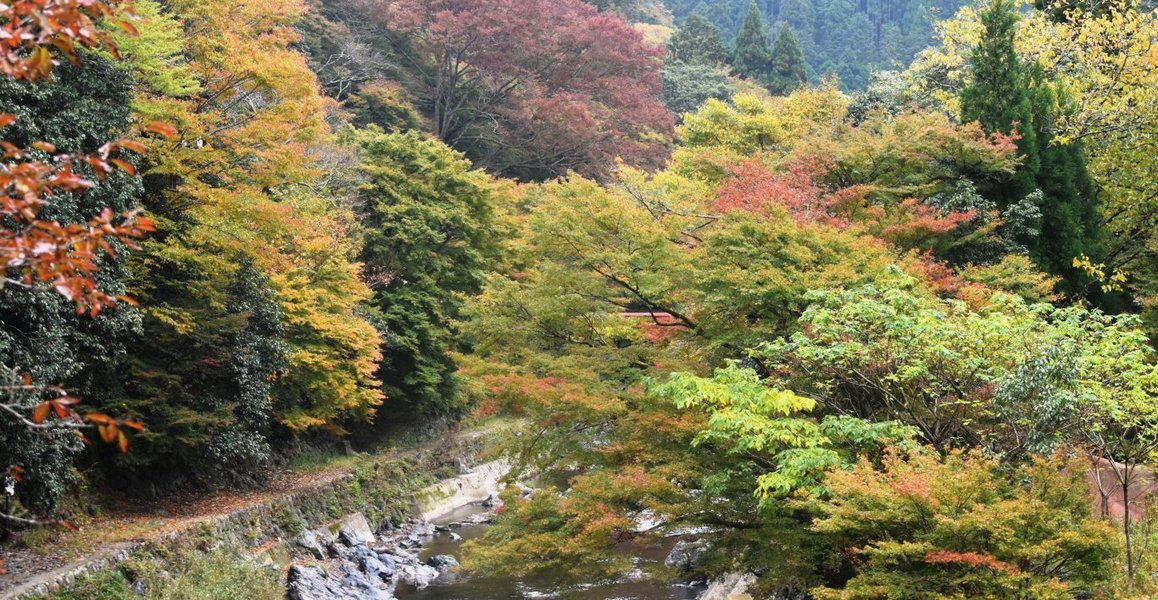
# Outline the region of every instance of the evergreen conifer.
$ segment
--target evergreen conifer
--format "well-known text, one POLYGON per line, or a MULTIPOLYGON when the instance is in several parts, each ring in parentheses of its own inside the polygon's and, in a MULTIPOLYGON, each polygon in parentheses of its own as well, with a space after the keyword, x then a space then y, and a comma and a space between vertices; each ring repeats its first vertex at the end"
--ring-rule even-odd
POLYGON ((783 23, 771 51, 771 70, 769 78, 766 84, 770 92, 776 95, 787 95, 805 83, 807 79, 806 66, 803 52, 792 27, 787 23, 783 23))
POLYGON ((715 66, 728 61, 728 53, 720 29, 704 16, 698 13, 692 13, 684 23, 672 36, 668 44, 668 58, 691 65, 700 65, 715 66))
POLYGON ((740 75, 763 83, 767 80, 771 73, 772 54, 768 43, 768 38, 763 16, 755 0, 751 0, 741 28, 736 39, 733 57, 733 66, 736 73, 740 75))

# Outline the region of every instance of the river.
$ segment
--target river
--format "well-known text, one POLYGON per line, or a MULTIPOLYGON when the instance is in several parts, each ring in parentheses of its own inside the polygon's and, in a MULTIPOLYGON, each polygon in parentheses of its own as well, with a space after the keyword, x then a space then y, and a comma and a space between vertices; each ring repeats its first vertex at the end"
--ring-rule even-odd
MULTIPOLYGON (((457 575, 441 578, 424 589, 417 589, 401 584, 394 593, 401 600, 503 600, 526 599, 593 600, 696 600, 703 592, 703 586, 670 585, 629 577, 618 580, 560 586, 550 572, 519 578, 478 575, 457 575)), ((424 546, 421 557, 425 559, 433 555, 447 554, 459 557, 462 542, 483 535, 486 524, 464 524, 452 530, 463 538, 456 542, 448 532, 440 532, 424 546)), ((436 526, 468 521, 471 516, 486 510, 472 505, 462 507, 435 521, 436 526)), ((661 563, 666 555, 664 548, 637 552, 636 565, 645 570, 649 564, 661 563)))

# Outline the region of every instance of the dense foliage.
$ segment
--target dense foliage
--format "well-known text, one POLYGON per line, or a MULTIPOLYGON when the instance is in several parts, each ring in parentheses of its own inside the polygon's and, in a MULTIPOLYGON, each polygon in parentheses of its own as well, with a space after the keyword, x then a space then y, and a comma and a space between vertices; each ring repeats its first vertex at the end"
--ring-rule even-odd
POLYGON ((667 151, 661 139, 670 134, 671 116, 660 101, 660 51, 645 45, 640 34, 616 16, 600 12, 580 0, 527 1, 523 0, 391 0, 376 3, 374 15, 406 64, 406 76, 416 81, 418 103, 428 118, 434 134, 478 164, 504 175, 526 180, 539 180, 576 171, 593 176, 606 173, 618 155, 636 164, 659 165, 667 151))
POLYGON ((631 571, 630 548, 680 540, 696 557, 644 575, 696 581, 738 571, 753 576, 756 596, 836 598, 1099 597, 1157 590, 1144 504, 1158 449, 1154 179, 1156 15, 1132 2, 989 2, 957 11, 959 2, 739 0, 667 3, 624 0, 135 0, 132 19, 117 2, 2 2, 0 27, 30 35, 1 37, 0 125, 4 126, 0 244, 8 266, 0 293, 0 464, 6 526, 58 514, 83 479, 140 493, 261 484, 281 456, 307 440, 379 440, 381 421, 503 414, 518 417, 501 449, 513 460, 512 478, 534 474, 537 490, 509 489, 497 523, 467 549, 466 569, 522 574, 545 569, 587 580, 631 571), (85 452, 75 430, 94 428, 107 443, 85 452))
POLYGON ((766 21, 775 25, 773 29, 778 30, 784 25, 790 26, 798 36, 803 55, 807 61, 809 78, 814 80, 835 74, 846 89, 864 89, 873 71, 907 65, 912 58, 929 44, 934 33, 933 24, 939 19, 950 16, 965 3, 960 0, 818 0, 666 0, 678 26, 693 14, 701 14, 723 30, 726 38, 739 40, 753 8, 758 9, 766 21))
MULTIPOLYGON (((1016 588, 1023 597, 1064 597, 1150 583, 1136 571, 1129 510, 1122 536, 1093 512, 1085 466, 1109 458, 1120 489, 1128 504, 1152 451, 1155 355, 1136 318, 1058 302, 1074 296, 1072 262, 1099 252, 1092 190, 1083 187, 1082 146, 1058 146, 1058 89, 1038 67, 991 72, 1020 82, 1002 93, 983 89, 986 46, 969 63, 974 72, 957 105, 979 112, 973 121, 940 110, 907 78, 884 75, 867 95, 850 100, 830 85, 769 98, 756 90, 708 100, 678 126, 679 143, 667 170, 651 174, 625 170, 603 186, 579 178, 522 190, 523 243, 512 248, 508 272, 492 276, 480 297, 467 305, 474 354, 462 360, 473 392, 484 398, 480 412, 508 411, 528 419, 527 442, 511 440, 517 466, 555 484, 526 497, 513 489, 498 525, 469 550, 468 568, 523 573, 543 568, 587 577, 629 567, 619 549, 692 530, 707 548, 686 579, 739 569, 758 574, 760 593, 812 593, 819 597, 903 597, 924 589, 944 597, 991 595, 1016 588), (1041 123, 1038 156, 1050 155, 1052 181, 1038 180, 1019 128, 991 121, 982 103, 1025 107, 1024 123, 1041 123), (1090 235, 1059 226, 1066 201, 1086 212, 1074 217, 1090 235), (1025 194, 1000 194, 1021 179, 1030 182, 1025 194), (1118 354, 1121 377, 1105 370, 1118 354)), ((756 65, 768 45, 757 12, 750 11, 731 67, 756 65)), ((687 37, 676 37, 672 47, 689 57, 687 37)))
POLYGON ((470 163, 436 140, 414 133, 388 135, 372 129, 354 134, 350 141, 360 147, 365 180, 359 187, 356 211, 366 231, 361 256, 375 292, 370 304, 377 310, 377 322, 385 330, 384 355, 378 374, 387 394, 409 404, 409 409, 442 410, 455 408, 457 385, 449 352, 463 350, 453 323, 459 319, 462 299, 479 291, 494 250, 497 226, 491 204, 496 191, 485 173, 470 169, 470 163))

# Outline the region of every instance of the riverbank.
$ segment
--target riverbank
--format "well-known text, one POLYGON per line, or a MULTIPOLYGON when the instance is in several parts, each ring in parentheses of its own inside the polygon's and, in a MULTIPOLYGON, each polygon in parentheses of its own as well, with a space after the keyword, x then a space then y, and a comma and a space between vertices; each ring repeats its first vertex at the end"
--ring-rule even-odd
POLYGON ((0 581, 0 599, 32 597, 68 597, 68 591, 103 579, 111 572, 123 571, 123 579, 131 586, 150 578, 167 579, 182 570, 182 564, 212 552, 225 552, 281 569, 291 554, 283 551, 286 544, 308 529, 332 526, 348 514, 361 513, 374 528, 393 528, 418 513, 416 493, 441 480, 455 478, 476 461, 480 449, 487 445, 487 438, 503 427, 502 422, 455 432, 431 432, 402 446, 342 459, 336 465, 314 464, 305 472, 283 474, 267 489, 245 494, 207 495, 180 507, 167 502, 165 513, 109 513, 74 532, 53 532, 57 539, 41 548, 3 549, 8 572, 0 581))

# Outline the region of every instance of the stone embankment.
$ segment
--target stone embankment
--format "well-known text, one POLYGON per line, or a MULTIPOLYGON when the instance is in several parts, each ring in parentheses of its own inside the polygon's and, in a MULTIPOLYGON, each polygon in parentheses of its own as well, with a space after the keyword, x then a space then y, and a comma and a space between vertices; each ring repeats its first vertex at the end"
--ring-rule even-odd
POLYGON ((0 600, 39 598, 70 589, 76 581, 97 572, 119 568, 129 559, 159 562, 178 560, 185 554, 223 547, 241 548, 239 560, 251 560, 289 574, 291 589, 300 589, 299 598, 388 598, 394 583, 401 580, 419 587, 450 568, 447 564, 427 565, 416 560, 422 536, 429 526, 422 523, 461 505, 481 500, 493 493, 507 468, 505 461, 488 463, 466 468, 477 450, 474 439, 449 447, 427 448, 401 456, 370 457, 353 472, 327 478, 317 484, 231 511, 182 520, 167 530, 143 537, 112 542, 49 571, 32 574, 0 591, 0 600), (306 594, 317 581, 326 586, 334 578, 356 584, 373 583, 384 595, 310 596, 306 594), (432 473, 449 472, 458 474, 429 485, 432 473))
MULTIPOLYGON (((421 490, 414 495, 415 512, 417 516, 398 527, 388 527, 374 531, 362 514, 349 515, 338 527, 304 531, 292 543, 292 553, 300 558, 289 565, 287 576, 289 600, 393 600, 396 587, 402 583, 421 589, 440 577, 453 577, 453 569, 459 565, 452 555, 435 555, 421 561, 420 553, 424 544, 436 535, 436 527, 429 522, 469 504, 485 503, 497 493, 500 478, 510 469, 505 460, 485 464, 421 490)), ((449 530, 457 524, 438 527, 449 530)), ((487 515, 475 515, 484 520, 487 515)))

